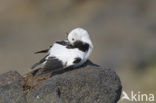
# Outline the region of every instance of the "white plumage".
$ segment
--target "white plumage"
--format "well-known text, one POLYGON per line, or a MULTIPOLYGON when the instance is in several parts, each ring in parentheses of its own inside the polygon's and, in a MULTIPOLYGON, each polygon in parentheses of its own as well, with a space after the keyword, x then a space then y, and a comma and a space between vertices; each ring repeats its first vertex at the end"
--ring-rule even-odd
MULTIPOLYGON (((62 63, 64 69, 65 68, 71 66, 76 67, 80 66, 87 61, 93 49, 93 45, 91 41, 90 37, 87 31, 81 28, 77 28, 73 30, 68 34, 67 40, 61 41, 60 43, 58 42, 54 43, 52 47, 48 50, 48 55, 45 57, 44 62, 37 63, 37 65, 33 66, 33 68, 37 66, 38 64, 43 63, 46 65, 47 61, 50 57, 55 58, 55 60, 57 59, 58 61, 62 63), (62 42, 64 43, 61 43, 62 42)), ((41 52, 36 52, 39 53, 41 52)), ((57 69, 56 67, 55 69, 57 69)))
MULTIPOLYGON (((51 49, 50 47, 49 53, 49 57, 48 55, 47 59, 50 57, 57 57, 57 59, 61 60, 64 66, 67 67, 72 65, 76 57, 77 59, 77 57, 81 58, 81 60, 85 59, 85 55, 87 54, 81 51, 76 48, 72 49, 67 49, 66 47, 56 43, 56 45, 55 43, 51 49)), ((80 64, 75 64, 75 66, 82 65, 80 64)))

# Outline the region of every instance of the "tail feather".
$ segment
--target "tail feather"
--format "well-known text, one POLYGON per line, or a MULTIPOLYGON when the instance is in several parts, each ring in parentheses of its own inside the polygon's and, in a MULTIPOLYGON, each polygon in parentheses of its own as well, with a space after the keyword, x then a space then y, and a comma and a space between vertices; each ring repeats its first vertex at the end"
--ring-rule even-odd
POLYGON ((38 51, 33 54, 43 53, 47 53, 49 50, 49 49, 45 49, 45 50, 38 51))
POLYGON ((33 65, 32 66, 30 69, 33 69, 39 65, 40 65, 39 61, 38 63, 36 63, 33 65))

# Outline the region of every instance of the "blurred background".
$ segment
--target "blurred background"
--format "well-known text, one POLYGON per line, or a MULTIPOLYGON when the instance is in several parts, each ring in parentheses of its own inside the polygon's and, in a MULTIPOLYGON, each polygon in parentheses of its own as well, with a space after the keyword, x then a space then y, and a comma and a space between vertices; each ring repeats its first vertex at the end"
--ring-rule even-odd
MULTIPOLYGON (((10 70, 16 70, 22 74, 29 72, 29 67, 36 62, 42 58, 45 54, 40 54, 36 55, 32 52, 48 48, 51 44, 57 40, 63 40, 65 37, 67 32, 77 27, 81 27, 86 29, 90 33, 94 46, 94 50, 90 58, 93 62, 98 64, 102 66, 109 66, 113 67, 119 76, 121 80, 123 86, 123 90, 127 92, 130 96, 130 91, 145 93, 152 93, 156 95, 156 28, 156 0, 0 0, 0 74, 6 72, 10 70)), ((119 103, 129 103, 126 100, 122 101, 120 99, 119 103)))

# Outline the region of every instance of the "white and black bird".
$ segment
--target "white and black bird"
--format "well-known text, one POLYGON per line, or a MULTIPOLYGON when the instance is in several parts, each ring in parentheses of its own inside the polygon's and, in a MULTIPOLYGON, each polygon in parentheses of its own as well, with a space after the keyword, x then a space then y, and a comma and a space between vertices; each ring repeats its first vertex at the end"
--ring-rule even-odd
POLYGON ((87 31, 81 28, 77 28, 73 30, 68 34, 68 35, 66 40, 62 41, 58 41, 53 44, 54 45, 49 48, 50 49, 42 50, 34 53, 49 53, 46 56, 37 63, 32 66, 31 69, 32 69, 41 64, 44 64, 43 68, 44 70, 44 72, 56 70, 61 68, 74 67, 78 67, 82 65, 87 61, 89 57, 92 52, 93 48, 93 45, 89 35, 87 31))

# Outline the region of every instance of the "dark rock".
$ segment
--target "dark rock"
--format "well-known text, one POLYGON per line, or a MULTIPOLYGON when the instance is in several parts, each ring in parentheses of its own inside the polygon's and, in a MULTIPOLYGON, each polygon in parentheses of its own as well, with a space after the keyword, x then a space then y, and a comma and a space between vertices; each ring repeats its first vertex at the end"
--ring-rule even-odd
POLYGON ((122 88, 121 83, 119 78, 113 70, 109 68, 103 68, 91 65, 89 65, 84 67, 83 67, 73 70, 55 75, 52 77, 48 79, 41 84, 37 86, 31 91, 27 94, 27 97, 28 103, 117 103, 120 97, 122 88))
POLYGON ((0 75, 0 85, 4 85, 13 83, 13 82, 22 80, 23 78, 18 72, 14 71, 11 71, 0 75))
POLYGON ((36 76, 30 75, 34 72, 27 73, 30 74, 25 76, 27 77, 23 77, 18 73, 13 71, 0 75, 0 103, 117 103, 117 102, 120 98, 122 86, 119 78, 113 70, 107 67, 103 68, 100 67, 96 65, 94 65, 90 62, 88 62, 82 67, 74 69, 70 68, 60 71, 56 71, 52 73, 52 77, 50 77, 48 73, 48 75, 36 76), (27 89, 29 86, 34 88, 31 88, 27 89))
POLYGON ((8 72, 4 74, 0 75, 0 103, 27 103, 26 101, 26 97, 21 83, 24 81, 22 76, 18 73, 14 71, 9 71, 11 72, 8 72))

